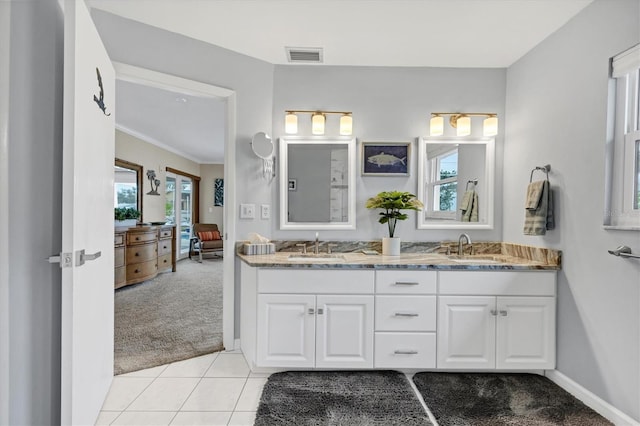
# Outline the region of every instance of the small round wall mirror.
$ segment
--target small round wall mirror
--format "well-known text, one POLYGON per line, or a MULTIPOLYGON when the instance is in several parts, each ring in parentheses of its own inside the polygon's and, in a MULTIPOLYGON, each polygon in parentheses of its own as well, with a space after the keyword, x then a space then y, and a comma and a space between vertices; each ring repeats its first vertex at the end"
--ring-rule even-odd
POLYGON ((271 137, 263 132, 258 132, 253 136, 252 141, 252 148, 254 153, 259 157, 263 159, 267 159, 271 157, 274 149, 271 137))

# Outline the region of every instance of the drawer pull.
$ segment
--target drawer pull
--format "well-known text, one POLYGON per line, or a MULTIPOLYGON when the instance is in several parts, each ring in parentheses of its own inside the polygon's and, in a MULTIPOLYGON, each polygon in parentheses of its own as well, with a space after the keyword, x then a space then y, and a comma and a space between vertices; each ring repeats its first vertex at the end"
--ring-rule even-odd
POLYGON ((492 316, 496 316, 497 315, 497 311, 495 310, 490 310, 490 312, 492 316))
POLYGON ((136 257, 139 256, 139 252, 136 252, 135 255, 136 257))
POLYGON ((137 269, 135 269, 134 273, 138 273, 141 272, 137 269))
POLYGON ((398 281, 393 285, 403 285, 412 286, 419 285, 419 283, 417 282, 402 282, 398 281))
POLYGON ((420 315, 417 313, 410 313, 396 312, 395 315, 397 317, 417 317, 420 315))
POLYGON ((138 241, 141 239, 138 237, 136 237, 135 240, 138 241))
POLYGON ((501 316, 507 316, 507 311, 505 310, 500 310, 499 312, 501 316))
POLYGON ((308 314, 311 315, 313 315, 315 312, 314 308, 309 308, 308 310, 308 314))
POLYGON ((323 315, 324 311, 323 313, 323 308, 318 308, 318 315, 323 315))
POLYGON ((418 351, 416 350, 396 350, 395 349, 394 354, 399 355, 414 355, 418 354, 418 351))

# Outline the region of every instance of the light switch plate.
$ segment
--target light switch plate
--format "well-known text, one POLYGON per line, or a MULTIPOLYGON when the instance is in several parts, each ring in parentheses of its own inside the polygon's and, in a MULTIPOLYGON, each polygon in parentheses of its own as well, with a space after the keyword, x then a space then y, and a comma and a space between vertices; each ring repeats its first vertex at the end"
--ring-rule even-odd
POLYGON ((254 219, 255 217, 255 204, 241 204, 240 207, 240 218, 243 219, 254 219))
POLYGON ((265 220, 270 219, 271 213, 270 205, 268 204, 262 204, 261 207, 261 219, 265 220))

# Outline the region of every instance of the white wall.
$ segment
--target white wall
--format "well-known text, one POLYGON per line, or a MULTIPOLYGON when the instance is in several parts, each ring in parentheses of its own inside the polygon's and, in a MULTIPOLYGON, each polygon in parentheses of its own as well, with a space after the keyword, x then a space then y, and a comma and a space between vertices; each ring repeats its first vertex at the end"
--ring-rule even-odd
POLYGON ((166 172, 167 166, 196 176, 200 176, 200 164, 168 151, 121 131, 116 130, 115 143, 115 157, 124 160, 138 164, 143 166, 143 218, 143 222, 149 222, 164 221, 166 217, 165 210, 166 198, 165 194, 166 172), (148 195, 147 192, 151 191, 150 182, 146 175, 148 170, 154 170, 161 183, 158 189, 160 196, 148 195))
MULTIPOLYGON (((384 67, 288 66, 276 66, 274 89, 273 126, 275 138, 284 136, 284 111, 288 109, 353 111, 353 134, 359 141, 391 141, 412 143, 409 177, 362 177, 358 168, 357 185, 357 231, 321 232, 321 239, 352 240, 375 240, 387 235, 386 227, 377 223, 378 213, 364 208, 365 200, 383 190, 401 190, 417 193, 417 137, 427 135, 430 113, 437 111, 496 112, 500 119, 504 119, 506 69, 469 69, 384 67)), ((468 232, 474 240, 502 240, 501 217, 502 208, 501 172, 503 136, 503 131, 496 139, 496 229, 468 232)), ((406 241, 434 241, 457 238, 459 231, 416 230, 415 212, 410 212, 409 219, 399 224, 395 234, 406 241)), ((316 233, 311 231, 280 231, 278 220, 273 220, 270 236, 280 239, 310 238, 316 233)), ((329 115, 327 119, 326 136, 338 135, 338 116, 329 115)), ((310 135, 310 115, 299 115, 299 135, 310 135)), ((482 119, 473 120, 473 136, 481 136, 482 119)), ((274 217, 277 217, 278 188, 274 187, 272 193, 274 204, 274 217)), ((447 124, 447 132, 454 132, 447 124)), ((356 151, 360 157, 360 148, 356 151)))
POLYGON ((558 305, 557 369, 564 374, 634 418, 640 421, 640 262, 610 256, 606 250, 622 244, 629 245, 636 252, 640 252, 640 236, 637 231, 603 231, 605 144, 608 62, 610 57, 640 41, 640 2, 636 0, 597 0, 568 23, 509 68, 507 75, 507 110, 504 173, 504 240, 514 242, 563 250, 563 267, 559 274, 558 305), (523 236, 523 205, 530 169, 551 163, 550 181, 556 190, 557 229, 541 237, 523 236))
MULTIPOLYGON (((3 365, 0 391, 8 390, 7 407, 1 405, 0 423, 15 425, 35 425, 60 424, 60 338, 61 274, 58 266, 48 264, 44 259, 61 250, 61 203, 63 43, 63 19, 57 0, 11 2, 10 29, 9 91, 0 89, 5 102, 9 101, 8 152, 1 162, 3 168, 7 165, 8 185, 1 185, 10 204, 1 206, 4 215, 7 211, 9 224, 8 235, 2 234, 2 240, 10 243, 10 249, 2 267, 4 276, 8 275, 8 300, 2 300, 2 308, 8 308, 9 330, 9 366, 3 365)), ((0 296, 4 299, 7 295, 3 290, 0 296)), ((3 65, 6 59, 3 49, 3 65)), ((0 12, 9 10, 3 7, 0 12)))
POLYGON ((223 206, 214 206, 214 179, 224 179, 224 164, 201 164, 200 167, 200 223, 214 223, 218 225, 219 229, 223 232, 223 206))

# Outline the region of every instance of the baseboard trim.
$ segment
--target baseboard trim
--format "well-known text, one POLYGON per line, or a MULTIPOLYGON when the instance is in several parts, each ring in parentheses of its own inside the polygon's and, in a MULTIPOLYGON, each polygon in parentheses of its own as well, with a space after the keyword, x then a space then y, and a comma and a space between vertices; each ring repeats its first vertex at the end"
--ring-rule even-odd
POLYGON ((640 423, 615 407, 580 385, 565 375, 556 370, 545 370, 545 376, 571 394, 598 413, 616 425, 621 426, 640 426, 640 423))

